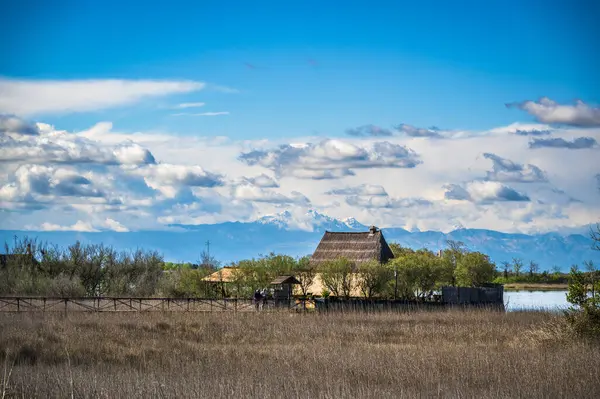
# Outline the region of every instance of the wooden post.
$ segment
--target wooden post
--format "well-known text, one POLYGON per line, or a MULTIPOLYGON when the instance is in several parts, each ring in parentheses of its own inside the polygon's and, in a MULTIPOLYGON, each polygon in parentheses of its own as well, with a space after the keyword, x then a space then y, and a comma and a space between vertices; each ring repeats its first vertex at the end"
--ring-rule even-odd
POLYGON ((68 309, 68 299, 66 298, 64 299, 65 305, 65 314, 67 313, 68 309))
POLYGON ((19 298, 16 299, 17 303, 17 311, 20 312, 20 303, 19 298))
POLYGON ((190 309, 190 298, 187 298, 187 310, 189 313, 190 309))
POLYGON ((116 304, 116 300, 117 299, 113 298, 114 308, 115 312, 117 309, 116 304))

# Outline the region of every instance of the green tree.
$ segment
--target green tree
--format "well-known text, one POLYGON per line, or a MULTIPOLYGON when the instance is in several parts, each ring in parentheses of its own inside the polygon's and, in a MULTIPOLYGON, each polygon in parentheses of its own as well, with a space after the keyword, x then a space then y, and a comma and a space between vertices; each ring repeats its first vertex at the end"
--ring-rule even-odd
POLYGON ((370 298, 383 295, 386 287, 393 276, 392 270, 387 266, 375 261, 361 263, 358 267, 358 276, 357 283, 360 290, 365 297, 370 298))
POLYGON ((350 296, 353 285, 353 279, 354 263, 345 258, 342 257, 335 260, 325 262, 320 266, 321 278, 322 281, 325 286, 334 296, 339 297, 349 298, 350 296))
POLYGON ((293 272, 295 277, 297 278, 300 283, 300 289, 303 296, 308 296, 308 291, 312 285, 316 277, 317 273, 317 267, 310 262, 310 257, 307 256, 300 258, 297 262, 293 272))
POLYGON ((470 252, 463 255, 459 261, 455 271, 455 275, 457 283, 462 286, 480 286, 494 280, 496 273, 496 268, 494 263, 490 261, 488 256, 479 252, 470 252))
POLYGON ((576 334, 591 337, 600 338, 600 281, 596 271, 585 273, 579 270, 575 266, 571 268, 567 297, 568 302, 574 305, 566 313, 567 320, 576 334))
POLYGON ((388 244, 394 255, 394 257, 399 257, 405 255, 405 254, 414 253, 415 251, 410 248, 406 247, 403 247, 402 245, 398 243, 393 242, 388 244))

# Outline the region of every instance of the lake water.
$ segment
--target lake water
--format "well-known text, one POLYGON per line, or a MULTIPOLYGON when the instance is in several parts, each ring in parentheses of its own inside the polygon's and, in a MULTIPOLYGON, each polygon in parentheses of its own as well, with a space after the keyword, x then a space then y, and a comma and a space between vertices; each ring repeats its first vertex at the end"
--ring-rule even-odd
POLYGON ((544 310, 555 311, 567 309, 570 305, 566 299, 567 290, 563 291, 504 291, 504 302, 508 311, 523 310, 544 310))

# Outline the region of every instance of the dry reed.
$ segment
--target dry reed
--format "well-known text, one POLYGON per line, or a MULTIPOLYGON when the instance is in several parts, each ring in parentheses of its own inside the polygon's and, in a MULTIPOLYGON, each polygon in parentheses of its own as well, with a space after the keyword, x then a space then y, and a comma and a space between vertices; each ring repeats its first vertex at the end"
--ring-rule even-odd
POLYGON ((311 314, 211 313, 142 313, 0 314, 0 363, 11 368, 1 374, 11 376, 0 389, 8 397, 49 398, 117 398, 178 397, 217 398, 221 397, 302 398, 379 397, 385 398, 458 397, 498 398, 503 397, 570 397, 587 398, 600 397, 600 348, 597 344, 569 339, 564 333, 559 316, 541 312, 504 313, 479 311, 449 312, 311 314))

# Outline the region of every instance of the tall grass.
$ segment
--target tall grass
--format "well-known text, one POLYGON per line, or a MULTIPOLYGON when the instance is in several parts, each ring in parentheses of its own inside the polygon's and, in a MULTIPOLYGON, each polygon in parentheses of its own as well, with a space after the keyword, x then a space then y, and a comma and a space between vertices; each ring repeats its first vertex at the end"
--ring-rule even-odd
POLYGON ((600 345, 571 339, 564 334, 559 316, 541 312, 500 313, 473 310, 444 312, 311 314, 221 313, 208 314, 178 313, 142 313, 0 314, 0 354, 9 379, 0 388, 9 397, 48 398, 80 397, 85 398, 210 397, 313 398, 366 397, 402 398, 429 397, 470 397, 487 398, 510 397, 600 397, 600 345))

